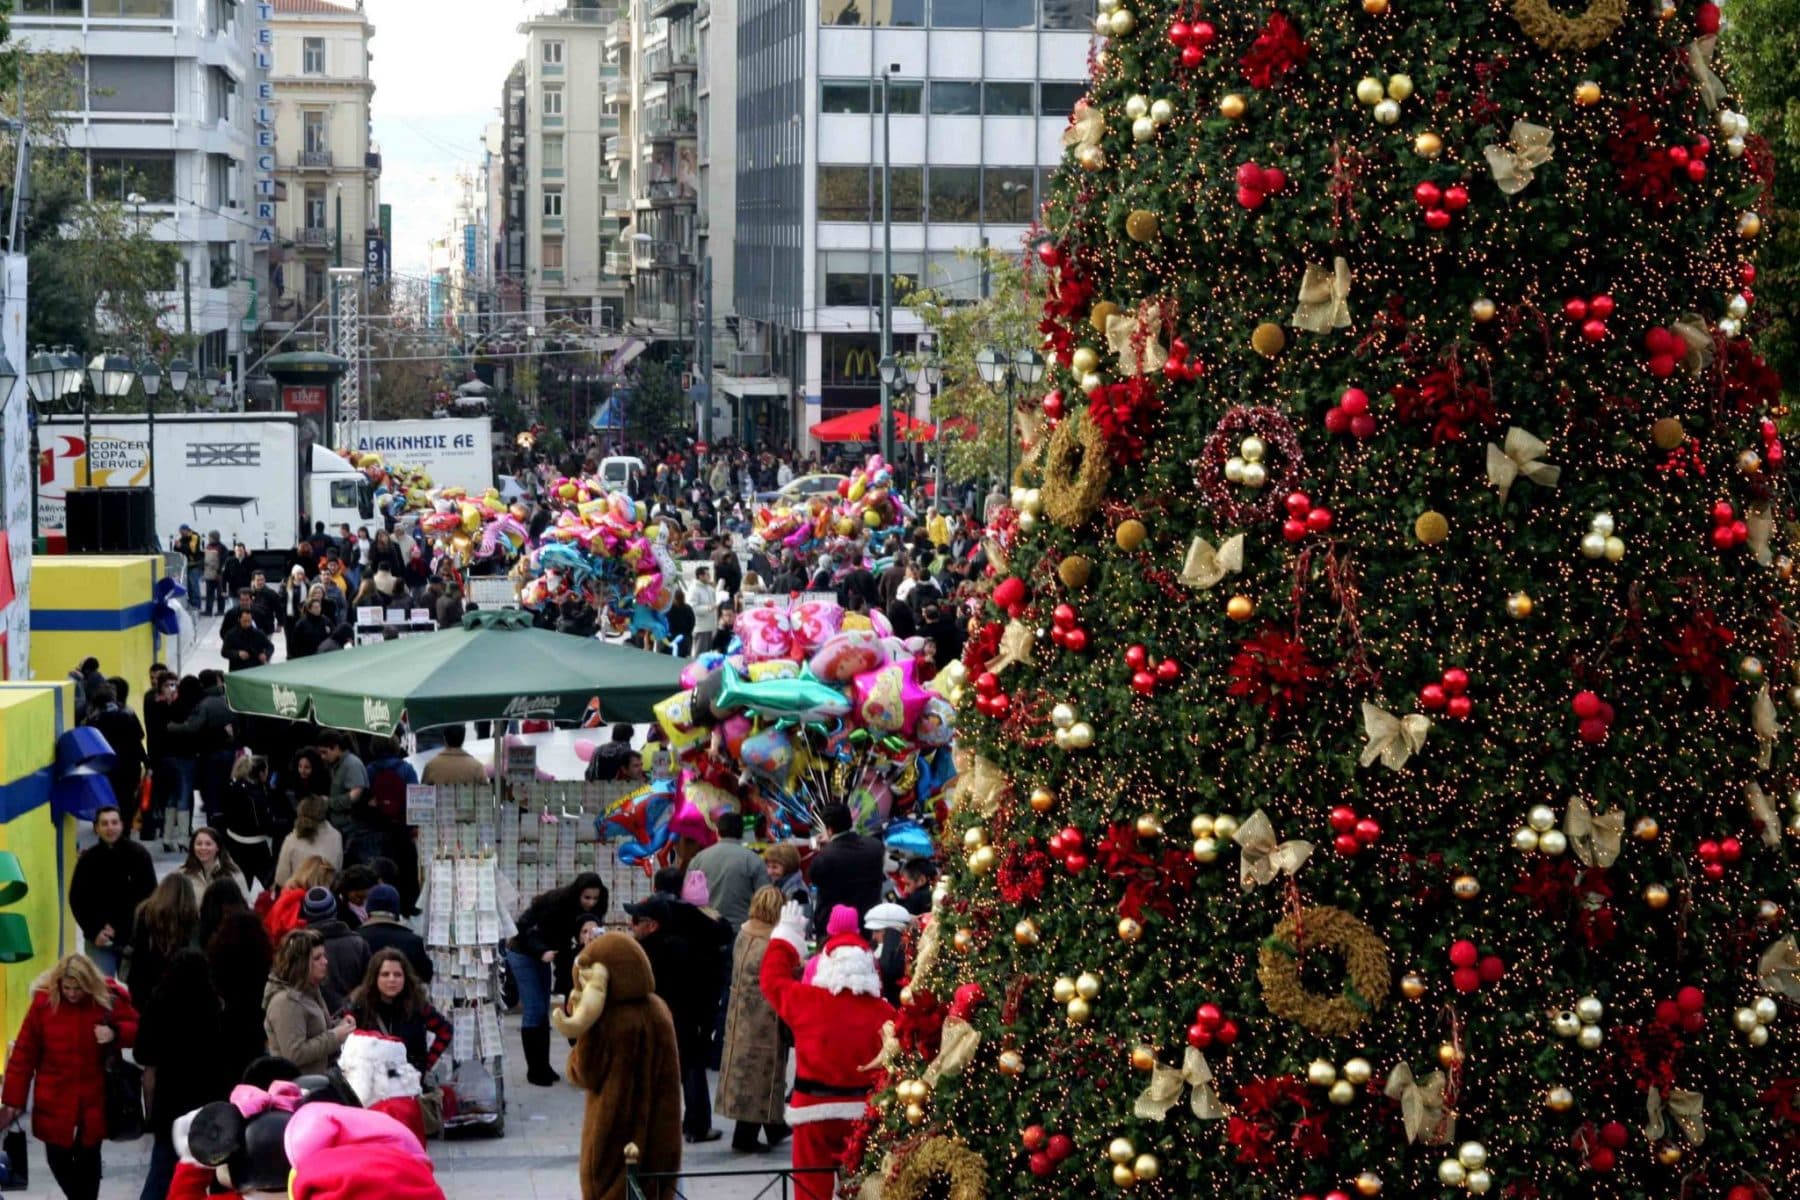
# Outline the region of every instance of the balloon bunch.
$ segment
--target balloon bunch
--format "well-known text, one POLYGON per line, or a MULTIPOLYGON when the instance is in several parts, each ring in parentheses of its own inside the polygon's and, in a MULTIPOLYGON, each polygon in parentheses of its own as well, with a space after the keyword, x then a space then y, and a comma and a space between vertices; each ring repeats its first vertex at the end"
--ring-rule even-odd
POLYGON ((657 704, 654 713, 680 768, 672 806, 659 828, 648 789, 637 803, 644 813, 645 835, 632 840, 654 854, 682 835, 713 843, 717 819, 727 812, 762 813, 776 839, 814 827, 827 804, 844 803, 861 832, 883 835, 909 853, 930 853, 930 837, 921 826, 955 775, 951 750, 957 709, 944 694, 919 682, 920 663, 880 617, 848 613, 833 602, 817 601, 780 608, 774 602, 739 615, 730 654, 708 653, 691 662, 682 675, 683 690, 657 704))
POLYGON ((560 602, 571 592, 583 595, 596 609, 606 610, 609 627, 632 634, 647 629, 659 640, 668 638, 667 615, 680 574, 668 544, 666 528, 646 523, 643 508, 622 493, 607 493, 596 482, 560 479, 551 488, 554 519, 525 563, 531 577, 520 590, 521 605, 534 610, 560 602))
POLYGON ((527 514, 522 504, 506 505, 495 488, 473 498, 460 486, 430 490, 422 495, 423 508, 416 515, 419 532, 432 548, 434 569, 446 559, 462 569, 477 561, 498 557, 502 562, 516 559, 528 543, 527 514))
POLYGON ((899 494, 893 490, 893 472, 880 454, 870 454, 864 466, 856 468, 848 479, 839 485, 839 493, 845 502, 843 516, 853 523, 872 530, 886 530, 903 525, 914 515, 899 494))
POLYGON ((837 495, 814 494, 797 503, 787 502, 761 506, 753 514, 753 532, 763 546, 780 545, 802 552, 824 549, 841 562, 861 558, 860 539, 866 537, 877 554, 888 537, 902 531, 913 513, 893 488, 893 473, 879 454, 875 454, 838 485, 837 495))

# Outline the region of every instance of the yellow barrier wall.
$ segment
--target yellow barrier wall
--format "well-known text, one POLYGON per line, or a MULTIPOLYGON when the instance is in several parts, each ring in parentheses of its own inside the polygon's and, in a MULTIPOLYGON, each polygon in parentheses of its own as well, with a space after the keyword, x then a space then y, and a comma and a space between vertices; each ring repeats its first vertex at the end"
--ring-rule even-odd
POLYGON ((135 693, 147 686, 148 670, 155 657, 152 617, 153 588, 163 569, 159 556, 36 556, 31 559, 31 622, 30 667, 37 680, 61 680, 88 655, 98 658, 102 675, 123 677, 135 693))
POLYGON ((0 683, 0 849, 13 852, 23 869, 30 892, 7 910, 27 917, 34 956, 28 961, 0 967, 0 1045, 14 1037, 28 1007, 30 983, 64 953, 78 948, 80 936, 66 901, 66 883, 75 865, 77 820, 65 817, 59 829, 53 821, 49 799, 56 738, 73 724, 74 688, 72 681, 35 683, 0 683))

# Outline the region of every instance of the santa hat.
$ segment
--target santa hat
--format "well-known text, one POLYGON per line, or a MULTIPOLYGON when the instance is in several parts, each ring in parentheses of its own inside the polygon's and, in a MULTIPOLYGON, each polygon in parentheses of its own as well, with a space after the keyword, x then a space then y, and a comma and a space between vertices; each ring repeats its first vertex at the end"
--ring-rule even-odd
POLYGON ((435 1180, 430 1159, 421 1150, 414 1134, 387 1114, 327 1104, 305 1105, 288 1124, 285 1140, 287 1154, 294 1167, 289 1191, 294 1200, 444 1200, 444 1193, 435 1180))

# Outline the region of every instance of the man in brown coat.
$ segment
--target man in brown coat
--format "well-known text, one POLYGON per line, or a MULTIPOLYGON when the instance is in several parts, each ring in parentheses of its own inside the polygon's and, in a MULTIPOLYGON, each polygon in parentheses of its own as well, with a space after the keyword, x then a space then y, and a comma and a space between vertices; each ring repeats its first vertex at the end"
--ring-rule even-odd
POLYGON ((444 743, 443 749, 426 764, 421 779, 424 785, 441 786, 464 784, 482 785, 487 783, 486 769, 479 760, 464 749, 466 726, 460 723, 443 727, 440 732, 444 743))

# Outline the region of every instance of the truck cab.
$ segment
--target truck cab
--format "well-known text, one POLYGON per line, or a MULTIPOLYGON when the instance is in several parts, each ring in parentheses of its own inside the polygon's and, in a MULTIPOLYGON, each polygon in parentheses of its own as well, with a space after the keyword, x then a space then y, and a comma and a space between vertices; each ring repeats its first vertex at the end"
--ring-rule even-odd
POLYGON ((316 443, 311 446, 311 461, 303 492, 307 520, 315 522, 323 522, 327 529, 335 530, 339 524, 348 523, 354 527, 374 519, 373 487, 365 474, 328 447, 316 443))

